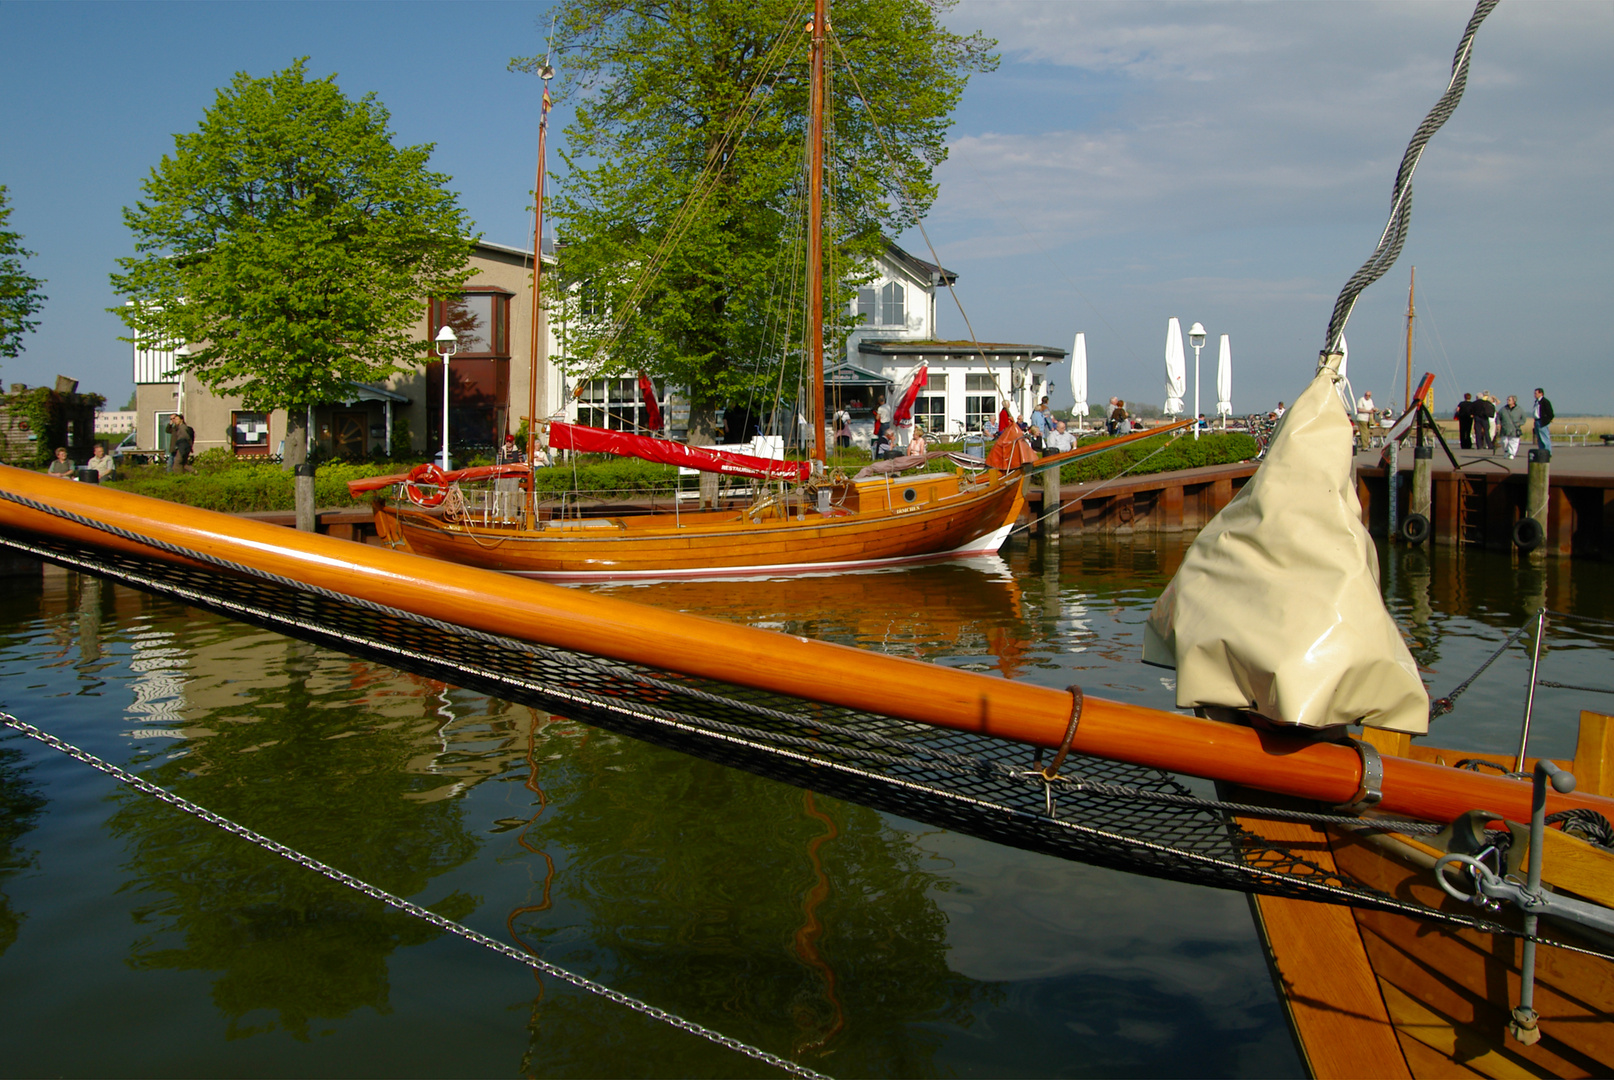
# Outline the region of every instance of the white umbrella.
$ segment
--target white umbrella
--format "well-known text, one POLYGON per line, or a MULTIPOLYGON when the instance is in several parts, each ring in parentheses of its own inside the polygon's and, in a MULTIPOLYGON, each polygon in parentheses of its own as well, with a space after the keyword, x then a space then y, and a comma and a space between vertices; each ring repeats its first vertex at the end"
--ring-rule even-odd
MULTIPOLYGON (((1088 400, 1088 378, 1085 334, 1080 332, 1075 335, 1074 345, 1071 356, 1071 387, 1075 399, 1071 414, 1079 418, 1091 415, 1088 400)), ((1081 422, 1078 418, 1078 431, 1082 430, 1081 422)))
POLYGON ((1221 334, 1217 381, 1218 402, 1217 407, 1218 415, 1224 418, 1223 427, 1225 431, 1226 425, 1225 418, 1232 415, 1232 366, 1229 334, 1221 334))
POLYGON ((1184 410, 1183 398, 1186 387, 1186 373, 1184 349, 1179 318, 1171 317, 1168 324, 1165 354, 1165 382, 1166 400, 1163 412, 1171 416, 1180 416, 1184 410))

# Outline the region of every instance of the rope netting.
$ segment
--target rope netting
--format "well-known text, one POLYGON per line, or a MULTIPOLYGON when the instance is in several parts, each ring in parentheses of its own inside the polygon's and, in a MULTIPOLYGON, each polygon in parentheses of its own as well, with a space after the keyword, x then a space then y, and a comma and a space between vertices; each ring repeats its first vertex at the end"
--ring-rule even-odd
MULTIPOLYGON (((1368 829, 1389 827, 1341 815, 1293 813, 1202 798, 1170 774, 1130 764, 1070 754, 1053 781, 1045 779, 1031 748, 965 731, 943 729, 496 636, 164 544, 156 545, 208 565, 193 567, 108 549, 86 550, 39 538, 0 535, 0 546, 332 649, 546 711, 700 758, 991 842, 1141 875, 1234 890, 1374 908, 1492 932, 1517 933, 1492 920, 1411 903, 1344 876, 1242 828, 1233 817, 1250 814, 1368 829)), ((1400 831, 1422 831, 1416 823, 1396 823, 1400 831)))

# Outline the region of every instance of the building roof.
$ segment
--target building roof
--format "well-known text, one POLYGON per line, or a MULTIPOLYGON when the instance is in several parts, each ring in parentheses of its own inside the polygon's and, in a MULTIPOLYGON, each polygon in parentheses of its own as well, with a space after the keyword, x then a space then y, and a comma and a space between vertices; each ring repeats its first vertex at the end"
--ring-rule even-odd
POLYGON ((965 359, 972 355, 1005 356, 1026 355, 1044 357, 1051 361, 1063 360, 1068 352, 1061 348, 1041 345, 962 341, 923 341, 876 338, 866 338, 858 342, 858 352, 887 356, 907 356, 937 353, 938 358, 952 358, 965 359))
POLYGON ((890 239, 886 237, 887 255, 892 261, 906 269, 921 281, 933 282, 933 275, 940 275, 940 283, 951 284, 957 281, 957 273, 921 259, 904 250, 890 239))
POLYGON ((824 378, 825 384, 848 385, 873 385, 884 386, 890 383, 890 379, 882 374, 859 367, 848 362, 842 362, 825 369, 824 378))
MULTIPOLYGON (((524 246, 513 246, 496 243, 478 238, 474 243, 474 247, 506 255, 516 256, 529 262, 532 256, 531 248, 524 246)), ((546 262, 554 262, 554 242, 546 238, 543 242, 543 249, 546 262)))

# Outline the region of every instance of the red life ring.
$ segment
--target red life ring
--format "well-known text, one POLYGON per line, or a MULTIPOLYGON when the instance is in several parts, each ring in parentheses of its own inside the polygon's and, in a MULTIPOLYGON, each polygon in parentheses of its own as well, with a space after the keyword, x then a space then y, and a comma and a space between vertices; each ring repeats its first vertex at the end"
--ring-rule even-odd
POLYGON ((408 475, 403 485, 403 490, 412 503, 428 508, 439 506, 446 497, 448 485, 442 469, 434 463, 424 463, 413 468, 408 475), (422 492, 417 486, 418 482, 436 486, 434 492, 422 492))

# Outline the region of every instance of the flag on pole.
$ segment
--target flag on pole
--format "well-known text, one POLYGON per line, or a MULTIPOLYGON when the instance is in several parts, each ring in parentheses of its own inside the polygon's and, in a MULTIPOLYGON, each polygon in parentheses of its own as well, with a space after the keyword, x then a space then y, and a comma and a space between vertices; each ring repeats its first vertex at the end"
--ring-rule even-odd
POLYGON ((653 383, 641 369, 638 374, 638 385, 643 398, 647 416, 647 429, 653 432, 661 431, 663 419, 653 383))

